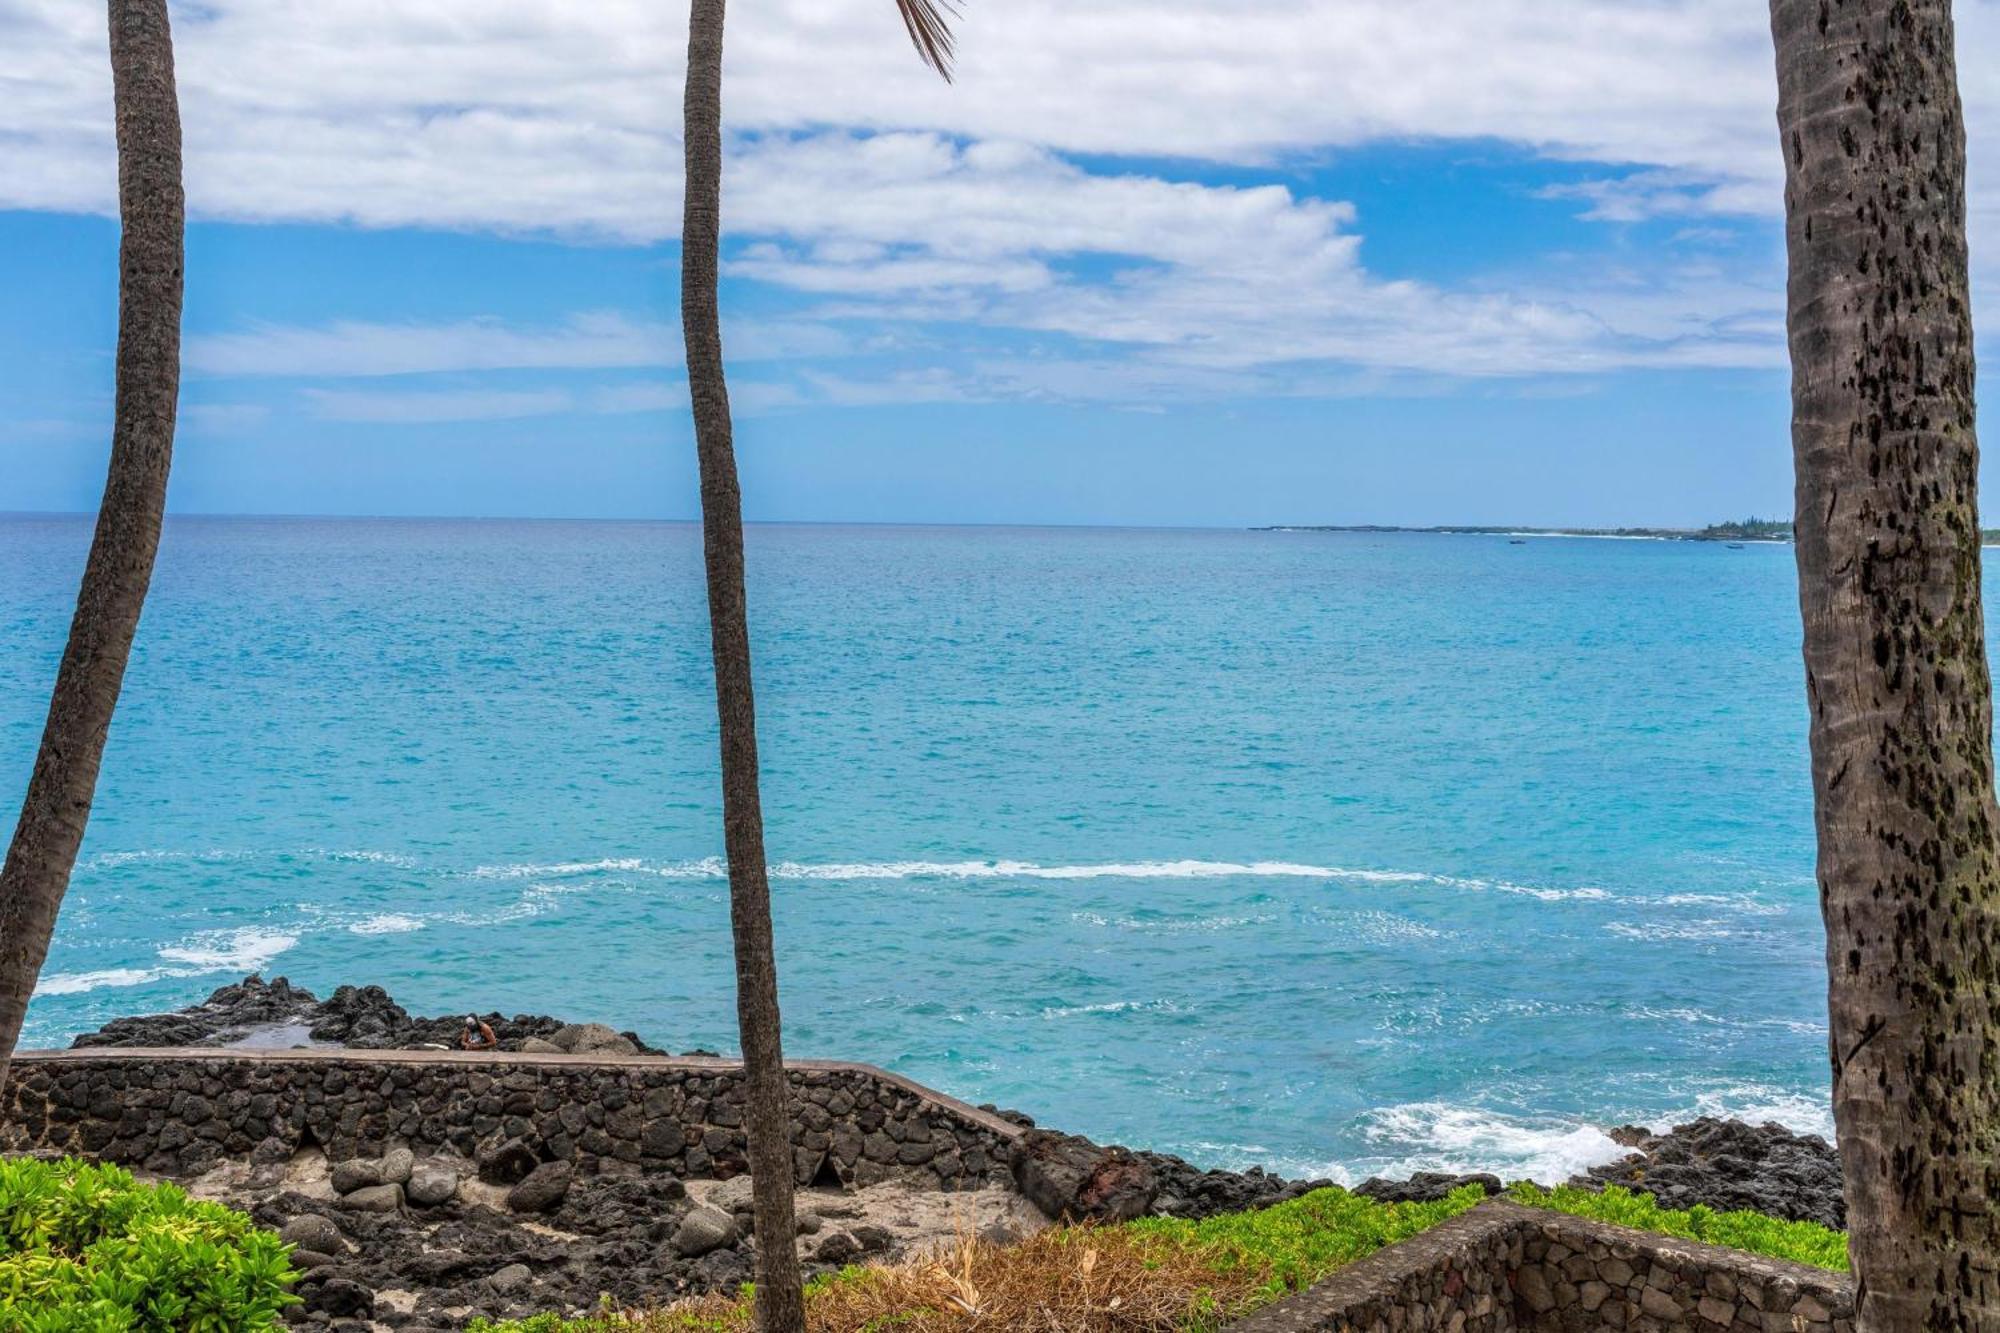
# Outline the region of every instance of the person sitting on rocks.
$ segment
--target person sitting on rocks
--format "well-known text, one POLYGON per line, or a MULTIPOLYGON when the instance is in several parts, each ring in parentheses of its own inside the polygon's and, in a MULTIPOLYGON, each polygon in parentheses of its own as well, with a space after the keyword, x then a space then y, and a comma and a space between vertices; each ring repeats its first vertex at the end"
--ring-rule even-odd
POLYGON ((460 1046, 466 1050, 493 1050, 498 1048, 498 1039, 492 1027, 475 1015, 468 1014, 465 1019, 464 1029, 461 1035, 460 1046))

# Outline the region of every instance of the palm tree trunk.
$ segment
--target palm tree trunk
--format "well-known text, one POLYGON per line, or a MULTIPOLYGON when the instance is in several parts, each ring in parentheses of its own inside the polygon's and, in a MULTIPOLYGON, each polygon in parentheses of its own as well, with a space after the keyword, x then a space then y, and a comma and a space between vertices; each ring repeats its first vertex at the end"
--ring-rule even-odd
POLYGON ((1964 138, 1949 0, 1772 0, 1787 196, 1797 540, 1822 899, 1827 935, 1833 1088, 1862 1333, 2000 1329, 2000 1246, 1993 1200, 2000 1170, 2000 868, 1992 752, 1992 707, 1981 599, 1973 347, 1967 266, 1964 138))
POLYGON ((725 0, 692 0, 684 113, 686 190, 683 233, 682 300, 686 358, 699 462, 704 546, 720 736, 720 754, 740 1032, 747 1087, 747 1131, 756 1242, 756 1320, 761 1333, 804 1333, 802 1276, 796 1253, 789 1092, 783 1062, 770 898, 764 849, 744 568, 744 534, 718 314, 721 148, 721 83, 725 0))
POLYGON ((122 227, 115 414, 107 484, 39 749, 17 828, 0 871, 0 1084, 4 1081, 85 830, 106 740, 147 591, 161 528, 176 420, 183 285, 184 200, 181 179, 181 138, 167 0, 108 0, 122 227))

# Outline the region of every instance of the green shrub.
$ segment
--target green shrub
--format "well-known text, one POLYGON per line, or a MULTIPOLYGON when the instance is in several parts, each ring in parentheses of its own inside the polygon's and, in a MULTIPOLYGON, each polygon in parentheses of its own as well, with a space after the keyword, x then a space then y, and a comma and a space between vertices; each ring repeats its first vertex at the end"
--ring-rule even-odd
POLYGON ((1846 1234, 1811 1222, 1786 1221, 1749 1211, 1721 1212, 1699 1205, 1687 1210, 1666 1209, 1652 1196, 1613 1186, 1600 1193, 1568 1186, 1547 1190, 1525 1182, 1511 1187, 1507 1194, 1516 1203, 1842 1272, 1849 1268, 1846 1234))
POLYGON ((297 1276, 289 1263, 289 1248, 244 1215, 214 1203, 193 1200, 173 1184, 142 1186, 125 1170, 70 1160, 0 1159, 0 1327, 11 1333, 262 1333, 279 1327, 278 1311, 296 1300, 285 1289, 297 1276))
POLYGON ((1198 1221, 1169 1218, 1145 1218, 1126 1224, 1132 1231, 1176 1246, 1209 1252, 1218 1271, 1250 1270, 1260 1273, 1259 1303, 1311 1285, 1338 1268, 1426 1230, 1476 1205, 1486 1197, 1481 1188, 1471 1185, 1433 1203, 1386 1204, 1334 1187, 1317 1190, 1290 1201, 1261 1209, 1215 1216, 1198 1221))

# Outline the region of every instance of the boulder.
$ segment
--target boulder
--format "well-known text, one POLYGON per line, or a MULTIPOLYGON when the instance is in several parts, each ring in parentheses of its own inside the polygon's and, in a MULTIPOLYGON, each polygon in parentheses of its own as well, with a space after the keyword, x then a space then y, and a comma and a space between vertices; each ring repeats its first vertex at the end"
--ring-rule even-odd
POLYGON ((821 1231, 824 1224, 822 1218, 815 1212, 808 1210, 801 1210, 796 1214, 795 1223, 796 1229, 800 1235, 814 1235, 821 1231))
POLYGON ((532 1279, 532 1270, 525 1265, 516 1263, 506 1266, 493 1273, 486 1279, 488 1286, 497 1294, 506 1295, 524 1288, 532 1279))
POLYGON ((380 1183, 405 1184, 411 1178, 415 1160, 414 1152, 407 1148, 395 1148, 384 1154, 380 1162, 380 1183))
POLYGON ((677 1226, 669 1243, 674 1253, 681 1258, 697 1258, 730 1244, 738 1237, 734 1218, 729 1214, 705 1205, 697 1205, 685 1215, 677 1226))
POLYGON ((859 1225, 852 1228, 851 1235, 865 1253, 877 1253, 888 1250, 894 1243, 894 1236, 882 1227, 870 1225, 859 1225))
POLYGON ((341 1206, 363 1212, 389 1213, 398 1211, 402 1206, 404 1196, 402 1186, 394 1184, 383 1184, 360 1188, 340 1199, 341 1206))
POLYGON ((640 1053, 638 1045, 629 1038, 600 1023, 570 1024, 558 1029, 548 1040, 562 1052, 578 1054, 632 1055, 640 1053))
POLYGON ((347 1278, 330 1277, 316 1281, 310 1280, 300 1283, 298 1293, 302 1298, 304 1311, 336 1318, 357 1316, 365 1318, 372 1317, 375 1303, 374 1293, 364 1285, 347 1278))
POLYGON ((750 1213, 753 1207, 754 1185, 752 1177, 744 1174, 719 1183, 708 1195, 708 1202, 710 1206, 729 1213, 750 1213))
POLYGON ((527 1037, 520 1042, 518 1048, 521 1053, 541 1053, 546 1054, 565 1053, 562 1047, 558 1046, 552 1042, 539 1037, 527 1037))
POLYGON ((364 1188, 384 1184, 381 1160, 356 1158, 335 1163, 331 1170, 332 1187, 337 1194, 347 1195, 364 1188))
POLYGON ((408 1202, 420 1207, 434 1207, 450 1201, 457 1193, 459 1186, 459 1174, 449 1166, 435 1162, 428 1162, 414 1169, 405 1190, 408 1202))
POLYGON ((315 1214, 303 1214, 288 1220, 279 1232, 280 1240, 300 1250, 337 1254, 347 1248, 343 1234, 334 1222, 324 1216, 315 1214))
POLYGON ((294 1267, 302 1272, 336 1262, 335 1255, 308 1249, 295 1249, 291 1255, 291 1262, 294 1267))
POLYGON ((570 1190, 574 1169, 568 1161, 558 1161, 540 1164, 508 1193, 507 1202, 509 1208, 516 1213, 532 1213, 548 1211, 558 1205, 570 1190))
POLYGON ((1500 1193, 1504 1188, 1503 1182, 1496 1176, 1486 1173, 1462 1175, 1432 1172, 1416 1172, 1408 1180, 1398 1181, 1371 1177, 1352 1192, 1386 1203, 1426 1203, 1441 1200, 1462 1187, 1475 1185, 1481 1187, 1489 1197, 1500 1193))
POLYGON ((1082 1137, 1031 1129, 1015 1144, 1010 1163, 1013 1177, 1022 1194, 1052 1220, 1119 1222, 1143 1216, 1151 1206, 1159 1188, 1149 1163, 1121 1147, 1104 1148, 1082 1137))

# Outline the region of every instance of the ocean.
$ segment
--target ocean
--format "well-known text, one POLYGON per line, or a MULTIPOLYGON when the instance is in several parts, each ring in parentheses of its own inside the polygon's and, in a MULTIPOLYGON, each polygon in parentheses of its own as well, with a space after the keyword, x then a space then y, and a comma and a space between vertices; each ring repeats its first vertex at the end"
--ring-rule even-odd
MULTIPOLYGON (((1214 1164, 1349 1179, 1421 1168, 1488 1169, 1552 1179, 1614 1152, 1602 1128, 1722 1113, 1828 1133, 1825 1011, 1794 579, 1790 548, 1615 540, 1244 531, 755 526, 748 536, 764 774, 788 1054, 875 1062, 964 1098, 1022 1108, 1048 1125, 1214 1164)), ((54 1047, 114 1016, 180 1007, 253 969, 317 989, 378 982, 414 1011, 549 1012, 631 1028, 672 1049, 736 1047, 698 529, 681 523, 171 519, 85 845, 22 1044, 54 1047)), ((90 532, 82 518, 0 518, 0 804, 19 806, 90 532)))

